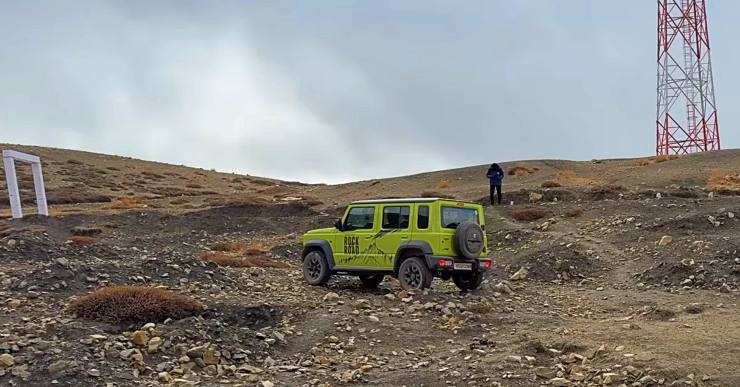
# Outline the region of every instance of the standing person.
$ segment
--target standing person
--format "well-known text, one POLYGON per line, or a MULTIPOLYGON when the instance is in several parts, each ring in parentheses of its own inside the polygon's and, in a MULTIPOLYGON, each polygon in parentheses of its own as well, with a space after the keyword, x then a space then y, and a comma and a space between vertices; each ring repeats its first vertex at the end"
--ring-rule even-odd
POLYGON ((502 182, 504 177, 504 173, 501 167, 496 163, 492 163, 487 172, 487 176, 489 180, 490 192, 490 197, 491 205, 494 205, 494 194, 497 193, 497 201, 500 206, 501 204, 502 195, 501 191, 502 187, 502 182))

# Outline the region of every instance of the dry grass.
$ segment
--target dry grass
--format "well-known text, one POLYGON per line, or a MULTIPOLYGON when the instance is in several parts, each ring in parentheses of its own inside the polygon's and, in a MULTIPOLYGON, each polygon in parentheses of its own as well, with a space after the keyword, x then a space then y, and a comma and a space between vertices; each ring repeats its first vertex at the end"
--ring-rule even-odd
POLYGON ((593 194, 606 194, 618 192, 623 190, 623 186, 608 184, 597 184, 593 185, 589 188, 589 192, 593 194))
POLYGON ((264 255, 237 255, 232 253, 220 252, 206 252, 201 254, 200 259, 214 263, 221 266, 240 268, 262 267, 263 268, 285 268, 289 267, 287 264, 273 260, 264 255))
POLYGON ((168 318, 179 319, 197 314, 204 308, 203 304, 189 297, 159 288, 140 286, 112 286, 99 289, 91 293, 76 299, 69 305, 69 312, 80 318, 116 324, 125 323, 161 322, 168 318))
POLYGON ((574 208, 567 210, 564 214, 564 216, 570 218, 575 218, 579 217, 583 215, 585 211, 581 208, 574 208))
POLYGON ((518 221, 532 221, 540 219, 548 216, 552 213, 547 210, 538 208, 518 208, 510 210, 510 216, 514 219, 518 221))
POLYGON ((523 176, 527 176, 533 174, 539 170, 540 169, 535 167, 533 168, 524 167, 520 166, 510 168, 507 175, 520 177, 523 176))
POLYGON ((710 177, 707 182, 706 187, 708 190, 720 193, 727 194, 740 194, 740 174, 736 175, 732 174, 715 174, 710 177))
POLYGON ((112 209, 129 209, 140 208, 144 206, 135 198, 127 197, 123 197, 118 199, 109 207, 112 209))
POLYGON ((420 194, 421 197, 428 198, 435 198, 450 199, 454 199, 456 198, 452 195, 435 191, 425 191, 420 194))
POLYGON ((252 242, 248 243, 240 241, 220 241, 208 245, 209 249, 219 252, 232 253, 248 255, 263 255, 269 252, 269 248, 263 244, 258 242, 252 242))
POLYGON ((74 246, 87 246, 93 244, 97 242, 97 239, 93 237, 89 236, 72 236, 69 240, 70 244, 74 246))
POLYGON ((559 183, 554 181, 546 181, 541 184, 542 189, 543 188, 554 188, 561 187, 563 186, 559 183))
POLYGON ((565 170, 557 173, 553 176, 553 180, 559 184, 568 185, 594 185, 601 184, 601 180, 597 178, 588 176, 582 176, 578 175, 575 171, 569 170, 565 170))
POLYGON ((437 188, 440 189, 444 189, 449 188, 449 181, 447 180, 442 180, 438 183, 437 188))
POLYGON ((646 158, 645 158, 638 160, 638 165, 641 166, 646 166, 664 162, 674 160, 679 158, 679 156, 673 155, 659 155, 661 156, 657 156, 646 158))

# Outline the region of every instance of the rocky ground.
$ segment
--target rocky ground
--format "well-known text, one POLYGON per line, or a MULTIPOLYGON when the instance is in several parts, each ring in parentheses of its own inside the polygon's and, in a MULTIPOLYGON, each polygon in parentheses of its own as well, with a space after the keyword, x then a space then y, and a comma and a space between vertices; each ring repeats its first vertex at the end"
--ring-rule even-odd
MULTIPOLYGON (((558 173, 550 171, 504 191, 514 205, 487 208, 489 240, 496 265, 480 290, 462 294, 451 283, 435 280, 432 289, 415 295, 401 290, 395 279, 388 279, 376 290, 363 289, 355 278, 335 277, 326 288, 308 287, 300 276, 300 235, 308 229, 331 225, 345 202, 359 196, 363 185, 384 186, 390 195, 393 181, 339 186, 334 197, 324 192, 331 186, 280 185, 286 190, 267 203, 264 197, 218 202, 219 193, 184 198, 198 203, 191 208, 163 205, 173 197, 143 198, 136 208, 112 210, 109 203, 57 205, 55 217, 0 221, 0 385, 135 386, 332 386, 355 385, 403 386, 738 386, 740 377, 740 196, 709 190, 701 184, 638 184, 622 187, 539 186, 558 173), (185 319, 114 324, 78 319, 68 311, 70 301, 106 285, 146 285, 163 287, 207 304, 205 312, 185 319), (288 264, 287 268, 228 268, 202 260, 199 256, 216 242, 230 240, 267 245, 271 258, 288 264), (514 210, 538 212, 539 220, 519 220, 514 210), (92 238, 82 244, 76 235, 92 238)), ((480 190, 431 187, 473 200, 485 195, 480 190)), ((740 170, 738 158, 722 168, 740 170)))

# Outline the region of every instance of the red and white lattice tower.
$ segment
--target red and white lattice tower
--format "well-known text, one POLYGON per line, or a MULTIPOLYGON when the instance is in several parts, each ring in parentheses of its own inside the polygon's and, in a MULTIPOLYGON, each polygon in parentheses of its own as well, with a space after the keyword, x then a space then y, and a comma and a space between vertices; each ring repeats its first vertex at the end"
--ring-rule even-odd
POLYGON ((705 0, 658 0, 658 12, 657 25, 658 39, 657 62, 658 66, 657 83, 656 155, 683 154, 720 149, 719 129, 712 72, 705 0))

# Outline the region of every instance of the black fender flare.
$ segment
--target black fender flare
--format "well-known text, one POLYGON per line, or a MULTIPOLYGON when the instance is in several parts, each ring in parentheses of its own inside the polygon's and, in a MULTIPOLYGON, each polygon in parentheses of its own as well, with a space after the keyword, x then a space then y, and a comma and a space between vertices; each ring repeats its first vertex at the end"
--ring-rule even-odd
POLYGON ((302 255, 302 261, 310 251, 318 249, 323 253, 328 262, 330 270, 331 268, 332 270, 335 266, 333 255, 333 251, 328 241, 324 240, 310 240, 305 243, 303 248, 302 255))
POLYGON ((417 250, 422 252, 424 258, 432 255, 432 250, 431 246, 428 242, 424 241, 413 240, 411 241, 407 241, 400 244, 395 254, 393 261, 393 269, 394 275, 398 275, 398 272, 401 264, 401 260, 405 252, 409 250, 417 250))

